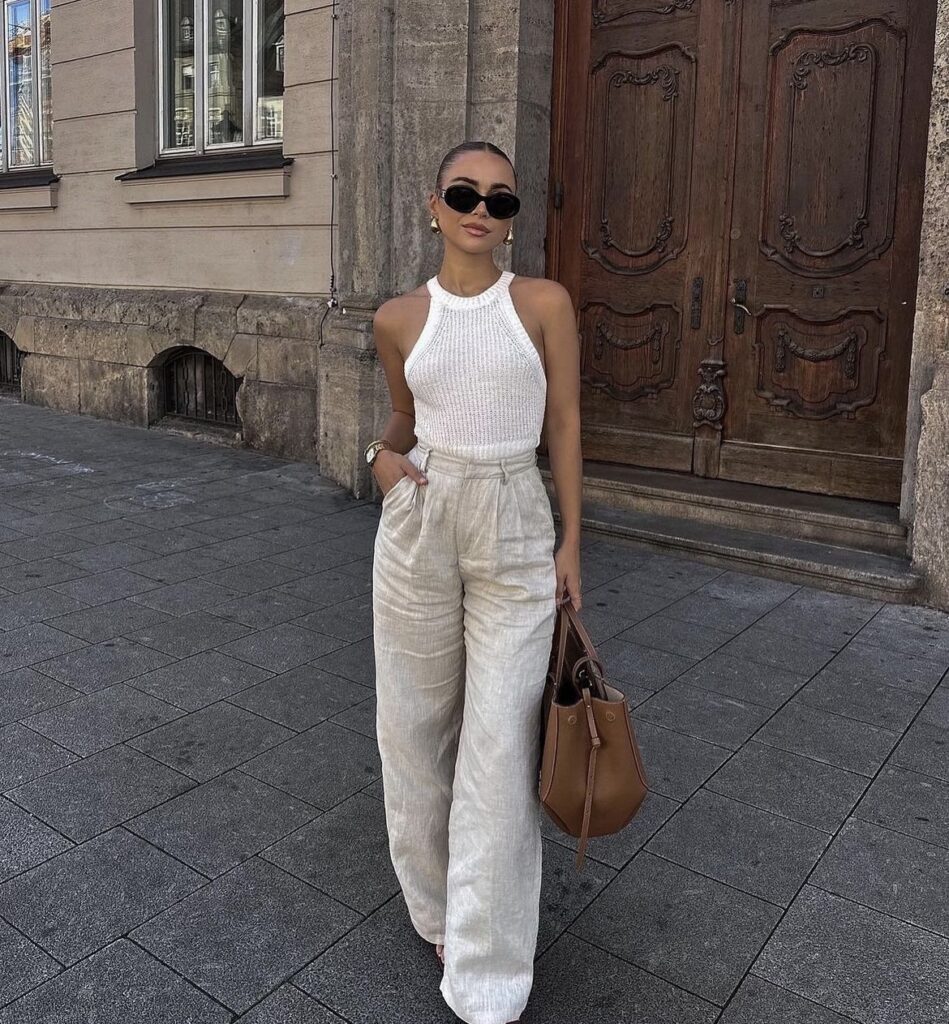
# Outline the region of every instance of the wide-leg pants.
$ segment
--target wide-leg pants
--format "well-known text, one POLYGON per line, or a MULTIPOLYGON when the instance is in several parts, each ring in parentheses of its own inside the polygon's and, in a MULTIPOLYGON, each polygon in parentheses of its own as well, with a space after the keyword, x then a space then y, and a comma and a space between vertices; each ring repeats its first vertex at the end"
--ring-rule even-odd
POLYGON ((538 928, 542 853, 537 785, 540 755, 540 709, 556 615, 555 530, 550 506, 533 449, 501 460, 471 460, 417 444, 407 456, 427 474, 427 485, 404 475, 384 496, 374 550, 373 601, 378 736, 390 854, 415 929, 427 942, 444 943, 445 969, 439 989, 450 1008, 467 1024, 507 1024, 521 1015, 531 991, 538 928))

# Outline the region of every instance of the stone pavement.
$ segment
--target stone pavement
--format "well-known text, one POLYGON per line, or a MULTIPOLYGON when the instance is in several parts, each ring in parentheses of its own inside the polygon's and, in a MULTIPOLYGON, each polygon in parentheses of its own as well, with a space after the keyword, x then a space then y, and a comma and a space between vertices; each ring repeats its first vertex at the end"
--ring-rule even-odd
MULTIPOLYGON (((370 569, 379 504, 355 500, 307 466, 183 438, 1 401, 0 418, 0 1024, 211 1024, 449 1024, 434 951, 413 932, 388 859, 374 727, 370 569)), ((613 678, 630 696, 652 790, 635 822, 619 836, 594 841, 583 873, 575 873, 570 841, 546 825, 542 920, 534 989, 523 1024, 832 1024, 943 1024, 949 1016, 949 645, 949 619, 934 612, 833 595, 585 538, 583 614, 613 678)))

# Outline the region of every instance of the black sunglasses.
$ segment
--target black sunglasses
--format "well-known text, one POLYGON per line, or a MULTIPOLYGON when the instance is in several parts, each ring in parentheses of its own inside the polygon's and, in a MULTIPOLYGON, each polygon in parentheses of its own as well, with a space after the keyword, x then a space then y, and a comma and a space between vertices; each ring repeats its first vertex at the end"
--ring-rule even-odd
POLYGON ((495 219, 509 219, 516 215, 520 208, 520 199, 511 192, 499 192, 481 196, 472 186, 456 184, 448 187, 436 189, 436 193, 441 196, 449 207, 459 213, 471 213, 483 199, 488 214, 495 219))

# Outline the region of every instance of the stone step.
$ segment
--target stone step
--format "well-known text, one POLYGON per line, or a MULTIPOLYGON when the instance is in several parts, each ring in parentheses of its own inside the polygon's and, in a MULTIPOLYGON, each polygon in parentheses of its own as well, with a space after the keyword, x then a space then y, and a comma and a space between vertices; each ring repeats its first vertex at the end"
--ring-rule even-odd
MULTIPOLYGON (((666 553, 824 589, 906 604, 919 600, 921 581, 906 555, 906 533, 890 506, 700 479, 588 462, 585 466, 582 528, 586 536, 592 533, 666 553)), ((537 461, 550 494, 554 492, 547 458, 537 461)), ((555 520, 560 520, 553 500, 555 520)))
POLYGON ((582 526, 585 536, 593 533, 646 547, 651 550, 828 590, 892 602, 911 603, 917 600, 921 580, 906 557, 825 544, 814 541, 699 522, 694 520, 614 508, 584 500, 582 526))
MULTIPOLYGON (((815 541, 824 544, 902 556, 907 553, 907 530, 899 521, 897 508, 887 504, 800 493, 778 488, 693 477, 688 475, 641 469, 611 464, 584 463, 584 500, 607 507, 737 529, 815 541)), ((545 478, 549 481, 548 461, 538 460, 545 478)))

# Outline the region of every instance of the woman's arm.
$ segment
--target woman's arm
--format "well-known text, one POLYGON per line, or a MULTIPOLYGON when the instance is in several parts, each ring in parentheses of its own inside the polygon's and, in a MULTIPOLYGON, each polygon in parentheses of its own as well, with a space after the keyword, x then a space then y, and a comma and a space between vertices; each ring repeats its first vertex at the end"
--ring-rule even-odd
POLYGON ((575 609, 580 609, 579 551, 582 492, 582 458, 580 432, 580 350, 575 311, 569 292, 558 282, 546 280, 538 296, 543 334, 547 382, 547 399, 545 426, 548 453, 561 520, 562 540, 557 553, 558 571, 558 604, 565 588, 575 609))
POLYGON ((421 486, 427 483, 426 476, 404 455, 416 444, 414 398, 405 380, 404 371, 404 360, 397 340, 405 331, 402 314, 402 297, 397 297, 382 304, 376 311, 373 318, 373 333, 376 349, 385 371, 393 409, 381 437, 391 442, 391 450, 382 450, 377 454, 372 467, 373 474, 384 495, 404 475, 412 476, 421 486))

